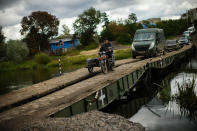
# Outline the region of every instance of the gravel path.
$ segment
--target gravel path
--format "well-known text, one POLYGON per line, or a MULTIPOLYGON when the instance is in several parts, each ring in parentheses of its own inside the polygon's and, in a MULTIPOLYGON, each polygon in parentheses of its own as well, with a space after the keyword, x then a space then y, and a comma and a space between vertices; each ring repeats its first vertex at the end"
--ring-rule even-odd
POLYGON ((134 123, 128 120, 121 116, 112 114, 105 113, 98 111, 93 111, 85 113, 77 115, 76 115, 70 118, 52 118, 41 120, 35 120, 27 123, 21 128, 18 129, 21 130, 27 130, 32 131, 30 130, 39 131, 50 131, 48 130, 55 131, 69 130, 74 131, 84 131, 82 130, 89 131, 104 131, 108 130, 113 131, 121 131, 119 130, 126 131, 144 131, 145 129, 142 125, 138 123, 134 123))

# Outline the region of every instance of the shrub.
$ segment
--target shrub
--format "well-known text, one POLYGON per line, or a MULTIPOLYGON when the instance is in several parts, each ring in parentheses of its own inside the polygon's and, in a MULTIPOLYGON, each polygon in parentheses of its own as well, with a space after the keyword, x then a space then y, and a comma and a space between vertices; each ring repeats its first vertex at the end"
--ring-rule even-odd
POLYGON ((22 61, 28 56, 29 52, 29 50, 26 44, 23 42, 19 40, 10 40, 7 42, 6 55, 8 59, 9 60, 13 61, 17 63, 22 61))
POLYGON ((1 60, 1 59, 6 57, 6 44, 1 44, 0 42, 0 62, 1 60))
POLYGON ((119 35, 117 39, 115 40, 118 42, 123 44, 127 43, 131 43, 131 36, 129 34, 125 33, 124 33, 120 35, 119 35))
POLYGON ((67 53, 64 53, 64 55, 71 56, 79 55, 80 53, 81 52, 77 49, 69 49, 65 52, 67 53))
POLYGON ((36 54, 34 58, 34 61, 39 64, 44 64, 44 65, 48 64, 51 60, 49 56, 45 53, 41 52, 40 52, 36 54))

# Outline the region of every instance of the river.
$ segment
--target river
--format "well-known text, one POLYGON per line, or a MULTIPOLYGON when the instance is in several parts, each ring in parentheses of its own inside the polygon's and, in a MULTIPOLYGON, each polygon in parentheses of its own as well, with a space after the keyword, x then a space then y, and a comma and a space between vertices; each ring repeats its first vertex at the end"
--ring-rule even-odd
MULTIPOLYGON (((183 64, 177 69, 173 69, 173 71, 168 73, 162 78, 158 80, 156 76, 154 79, 148 82, 140 82, 136 85, 135 90, 131 91, 128 95, 125 95, 122 99, 117 101, 113 103, 103 110, 105 112, 121 115, 134 122, 139 122, 144 126, 147 131, 197 131, 197 56, 189 58, 188 62, 183 64), (194 81, 194 87, 193 91, 189 90, 187 93, 184 89, 184 92, 180 93, 180 86, 188 84, 192 84, 194 81)), ((182 89, 186 87, 184 86, 182 89)))
MULTIPOLYGON (((58 68, 52 68, 38 67, 37 69, 27 70, 20 70, 12 72, 10 72, 0 73, 0 95, 5 94, 14 90, 27 87, 33 84, 35 84, 49 79, 54 77, 59 76, 59 72, 58 68)), ((75 69, 71 70, 63 70, 63 73, 67 73, 72 71, 75 70, 75 69)))

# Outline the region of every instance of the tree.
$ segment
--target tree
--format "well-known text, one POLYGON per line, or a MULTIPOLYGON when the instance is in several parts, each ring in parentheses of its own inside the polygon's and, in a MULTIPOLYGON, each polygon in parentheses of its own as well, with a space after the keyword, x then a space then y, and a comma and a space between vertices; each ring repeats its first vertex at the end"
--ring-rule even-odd
POLYGON ((133 24, 137 22, 137 18, 135 13, 131 13, 128 17, 127 21, 126 19, 126 24, 133 24))
POLYGON ((6 44, 4 44, 5 37, 2 30, 2 26, 0 26, 0 61, 5 58, 6 58, 6 44))
POLYGON ((75 21, 73 25, 75 33, 76 34, 80 36, 81 38, 81 42, 83 45, 87 45, 93 42, 94 42, 93 36, 96 32, 97 25, 103 22, 104 22, 104 17, 105 19, 106 15, 105 13, 102 13, 98 10, 94 10, 96 9, 92 7, 86 10, 81 14, 78 17, 75 21))
POLYGON ((29 50, 26 44, 23 42, 19 40, 9 40, 7 43, 7 49, 6 53, 8 60, 9 60, 13 61, 17 63, 22 61, 23 60, 28 56, 29 52, 29 50))
POLYGON ((135 13, 131 13, 125 21, 125 24, 128 34, 130 34, 131 38, 133 38, 136 31, 138 29, 142 28, 141 25, 141 24, 136 23, 137 21, 137 17, 135 13))
POLYGON ((63 35, 66 35, 64 36, 69 35, 70 31, 69 27, 67 25, 63 24, 62 26, 63 30, 61 31, 63 31, 63 35))
POLYGON ((176 20, 164 20, 160 22, 157 23, 157 27, 163 29, 165 33, 165 36, 168 37, 172 36, 181 35, 185 30, 186 32, 187 28, 191 26, 191 24, 190 22, 189 24, 187 19, 178 19, 176 20))
POLYGON ((112 21, 106 26, 101 33, 102 40, 104 38, 108 38, 110 40, 117 40, 118 38, 119 43, 120 41, 121 43, 124 38, 122 37, 128 36, 126 26, 125 28, 124 22, 123 24, 120 20, 118 21, 112 21))
POLYGON ((53 38, 53 37, 58 35, 58 31, 59 21, 56 17, 57 16, 52 15, 47 12, 43 11, 35 11, 37 12, 32 12, 31 15, 23 17, 21 24, 22 29, 20 30, 21 34, 25 36, 25 38, 24 40, 27 44, 30 50, 31 55, 33 55, 38 51, 43 51, 48 49, 49 45, 49 38, 53 38))
POLYGON ((2 26, 0 26, 0 44, 4 43, 5 37, 2 30, 2 26))

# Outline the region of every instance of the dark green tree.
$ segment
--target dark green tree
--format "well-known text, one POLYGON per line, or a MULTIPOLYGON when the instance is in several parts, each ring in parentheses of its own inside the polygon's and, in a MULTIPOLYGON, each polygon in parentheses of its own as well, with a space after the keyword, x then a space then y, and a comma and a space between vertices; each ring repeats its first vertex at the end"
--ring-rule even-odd
POLYGON ((2 26, 0 26, 0 44, 4 43, 5 37, 2 30, 2 26))
POLYGON ((3 60, 1 59, 6 57, 6 44, 4 44, 5 40, 5 37, 2 30, 2 26, 0 26, 0 59, 3 60))
POLYGON ((191 26, 191 22, 189 22, 189 24, 187 19, 178 19, 176 20, 164 20, 160 22, 157 23, 157 27, 163 29, 164 29, 165 35, 167 37, 173 36, 180 35, 185 31, 187 30, 187 28, 191 26))
POLYGON ((97 25, 105 21, 106 20, 107 22, 106 18, 106 14, 105 13, 101 13, 100 11, 95 9, 95 8, 92 7, 86 10, 81 14, 78 17, 75 21, 73 25, 75 33, 75 34, 79 35, 81 39, 80 40, 82 44, 86 46, 87 45, 93 42, 94 42, 93 35, 96 33, 97 25))
POLYGON ((126 21, 127 24, 133 24, 137 22, 137 17, 135 13, 131 13, 128 17, 128 19, 126 21))
POLYGON ((128 17, 129 18, 125 20, 125 26, 127 30, 127 32, 130 36, 132 40, 133 38, 135 33, 138 28, 142 28, 140 26, 141 24, 136 23, 137 21, 137 17, 135 13, 131 13, 128 17))
POLYGON ((34 55, 36 52, 41 51, 47 50, 49 46, 49 39, 54 37, 58 35, 58 31, 59 21, 56 17, 57 16, 52 15, 47 12, 43 11, 35 11, 37 12, 32 12, 31 15, 23 17, 21 24, 22 29, 20 30, 21 34, 25 36, 24 40, 27 44, 30 50, 31 55, 34 55))

